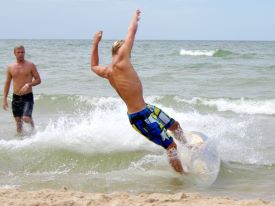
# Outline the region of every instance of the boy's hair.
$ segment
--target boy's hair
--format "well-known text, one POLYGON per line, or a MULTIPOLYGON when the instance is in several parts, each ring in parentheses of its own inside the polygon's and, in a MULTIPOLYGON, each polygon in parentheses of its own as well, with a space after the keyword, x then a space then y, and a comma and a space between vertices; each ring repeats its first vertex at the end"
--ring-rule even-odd
POLYGON ((114 42, 112 46, 112 56, 116 54, 117 54, 118 51, 121 46, 123 45, 124 41, 125 40, 118 40, 114 42))

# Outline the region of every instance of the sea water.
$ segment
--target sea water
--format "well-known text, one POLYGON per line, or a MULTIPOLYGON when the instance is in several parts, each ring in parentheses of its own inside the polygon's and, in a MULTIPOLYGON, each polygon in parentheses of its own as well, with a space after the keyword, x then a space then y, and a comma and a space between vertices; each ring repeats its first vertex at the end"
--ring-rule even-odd
MULTIPOLYGON (((18 42, 26 47, 26 59, 33 61, 36 65, 41 76, 42 84, 34 87, 35 103, 33 115, 36 128, 35 133, 17 136, 10 106, 12 86, 9 95, 9 110, 0 110, 0 188, 18 188, 32 190, 44 188, 61 188, 65 186, 71 189, 94 192, 130 191, 134 193, 145 192, 167 192, 192 191, 216 195, 226 195, 243 198, 261 198, 275 200, 275 60, 275 42, 215 41, 136 41, 132 53, 132 62, 143 83, 145 102, 157 105, 172 117, 179 121, 185 130, 202 132, 209 137, 209 142, 215 144, 221 160, 220 172, 215 182, 209 186, 203 187, 175 173, 170 167, 164 150, 150 142, 132 129, 128 121, 126 107, 106 80, 98 77, 90 71, 90 60, 91 40, 0 40, 0 81, 2 91, 4 86, 7 65, 14 61, 13 48, 18 42)), ((105 65, 110 62, 112 41, 106 40, 100 44, 100 64, 105 65)))

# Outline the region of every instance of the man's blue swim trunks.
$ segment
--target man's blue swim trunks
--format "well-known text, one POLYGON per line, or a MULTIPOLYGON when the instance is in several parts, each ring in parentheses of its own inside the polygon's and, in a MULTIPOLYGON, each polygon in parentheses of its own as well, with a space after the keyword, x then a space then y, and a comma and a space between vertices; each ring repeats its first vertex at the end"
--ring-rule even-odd
POLYGON ((171 127, 175 121, 173 118, 171 118, 165 113, 160 109, 155 106, 151 105, 147 105, 146 108, 136 113, 130 114, 128 114, 129 120, 133 128, 146 137, 151 141, 167 149, 173 141, 173 138, 167 133, 167 129, 171 127))

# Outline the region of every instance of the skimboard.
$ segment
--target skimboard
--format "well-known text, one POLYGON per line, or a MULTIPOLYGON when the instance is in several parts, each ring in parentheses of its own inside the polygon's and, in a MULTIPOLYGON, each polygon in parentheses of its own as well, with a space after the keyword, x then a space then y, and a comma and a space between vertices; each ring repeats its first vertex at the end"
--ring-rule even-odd
POLYGON ((191 175, 194 180, 198 183, 206 185, 211 185, 216 179, 218 175, 220 168, 220 158, 216 146, 213 142, 210 142, 208 137, 204 134, 200 132, 192 131, 186 131, 185 134, 186 144, 179 143, 178 151, 179 153, 179 157, 182 163, 183 167, 187 173, 191 175))

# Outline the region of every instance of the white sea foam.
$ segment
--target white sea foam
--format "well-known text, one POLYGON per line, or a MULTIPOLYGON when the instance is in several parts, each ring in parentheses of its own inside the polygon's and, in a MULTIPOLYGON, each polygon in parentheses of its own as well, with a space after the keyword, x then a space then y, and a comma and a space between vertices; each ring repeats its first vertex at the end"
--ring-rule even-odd
POLYGON ((59 148, 64 149, 87 153, 105 153, 119 151, 146 150, 157 149, 158 147, 153 144, 148 144, 148 140, 143 137, 132 128, 129 122, 125 106, 116 99, 110 98, 101 98, 103 99, 91 100, 91 104, 99 104, 94 110, 84 114, 78 114, 78 116, 62 116, 55 120, 51 120, 44 129, 38 129, 37 133, 32 136, 22 140, 15 139, 13 140, 0 139, 0 148, 3 147, 7 149, 23 149, 35 147, 59 148))
POLYGON ((217 50, 189 50, 181 49, 180 51, 180 55, 185 56, 213 56, 217 50))
POLYGON ((176 97, 175 100, 179 102, 184 102, 189 104, 198 105, 202 105, 211 107, 215 108, 219 111, 229 111, 240 114, 257 114, 274 115, 275 113, 275 99, 257 100, 241 98, 239 99, 220 98, 214 99, 204 98, 200 98, 184 99, 176 97))
POLYGON ((217 146, 218 151, 222 160, 238 162, 244 164, 249 164, 270 165, 275 163, 275 159, 272 157, 272 153, 265 152, 261 147, 262 143, 261 132, 257 130, 253 117, 248 116, 240 118, 227 118, 219 116, 215 114, 205 114, 205 115, 195 112, 189 112, 191 113, 179 114, 178 115, 177 119, 181 122, 184 129, 191 131, 199 131, 204 133, 208 135, 209 141, 213 141, 217 146))
POLYGON ((10 185, 6 184, 4 185, 0 185, 0 189, 14 189, 19 187, 19 185, 10 185))

